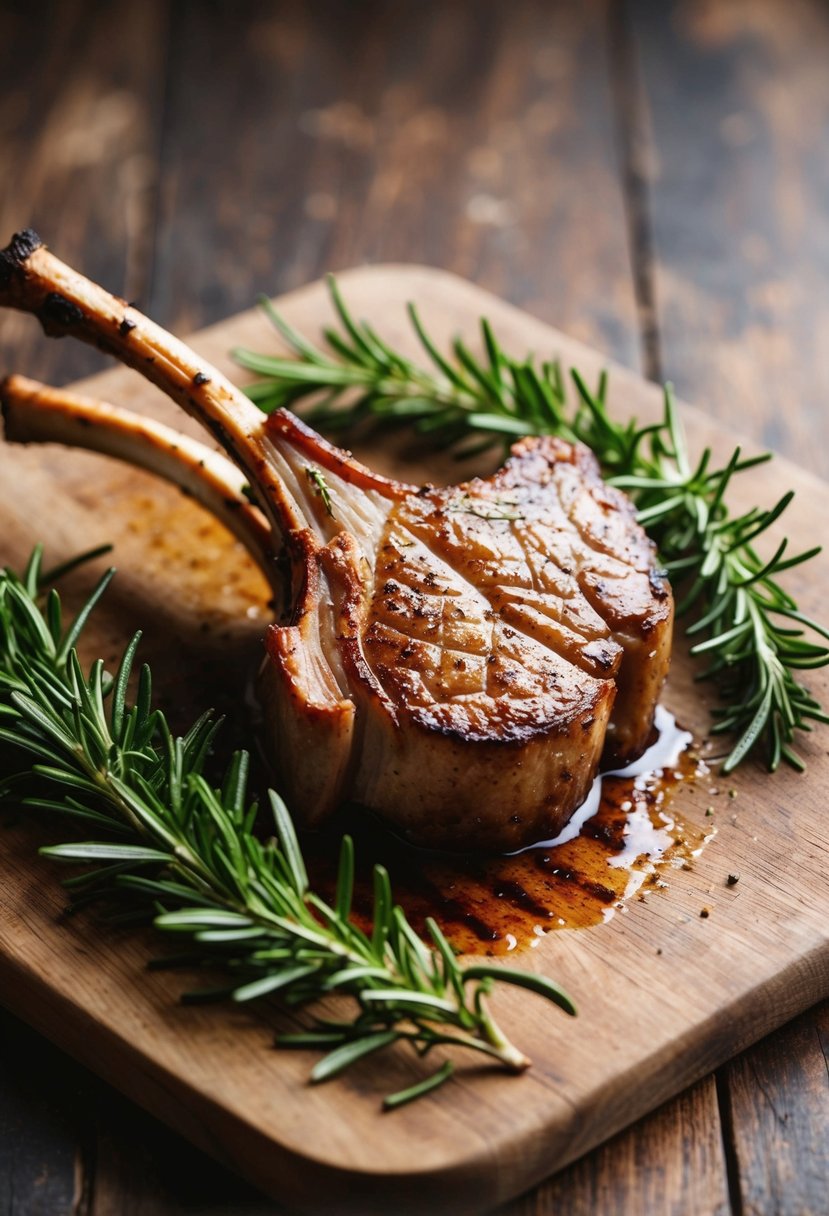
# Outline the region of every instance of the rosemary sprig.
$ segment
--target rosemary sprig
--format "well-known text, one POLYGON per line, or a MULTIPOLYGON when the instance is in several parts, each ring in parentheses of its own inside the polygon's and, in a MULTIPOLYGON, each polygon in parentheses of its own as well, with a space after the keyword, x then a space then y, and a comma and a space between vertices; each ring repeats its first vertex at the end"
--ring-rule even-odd
POLYGON ((753 542, 782 516, 793 495, 787 494, 775 505, 732 516, 725 497, 734 477, 771 456, 743 457, 738 447, 724 466, 714 469, 709 448, 693 463, 670 386, 665 386, 663 418, 653 425, 615 421, 608 412, 606 373, 592 392, 577 369, 569 373, 575 390, 570 399, 559 362, 513 358, 501 347, 486 319, 481 321, 482 357, 478 359, 459 338, 445 356, 430 338, 413 304, 408 315, 429 363, 423 367, 390 348, 368 323, 355 321, 331 277, 329 291, 342 328, 323 331, 329 350, 320 350, 292 328, 267 300, 262 305, 293 354, 284 359, 236 349, 237 362, 263 377, 245 390, 265 412, 315 399, 309 417, 318 425, 340 431, 372 419, 376 425, 407 425, 437 447, 455 446, 459 456, 471 456, 520 436, 551 434, 587 444, 597 455, 606 478, 630 494, 679 594, 679 612, 694 612, 688 628, 693 654, 712 658, 698 678, 716 680, 724 704, 715 711, 714 733, 728 733, 733 740, 722 766, 727 772, 760 748, 773 771, 783 759, 798 769, 804 766, 794 747, 796 734, 829 717, 798 678, 800 670, 829 664, 829 648, 806 637, 804 631, 829 639, 827 629, 803 614, 778 581, 780 574, 816 556, 819 547, 789 556, 787 539, 767 559, 758 555, 753 542))
MULTIPOLYGON (((0 794, 36 812, 57 812, 90 838, 43 848, 41 853, 58 861, 92 867, 65 882, 77 904, 103 896, 126 904, 125 919, 151 919, 156 928, 187 942, 188 954, 175 961, 222 972, 222 986, 190 994, 188 1000, 227 998, 240 1003, 277 993, 289 1006, 310 1004, 333 993, 347 994, 357 1005, 351 1021, 316 1017, 307 1032, 280 1037, 283 1046, 323 1048, 327 1053, 312 1070, 312 1081, 324 1081, 363 1057, 402 1041, 424 1056, 438 1045, 471 1048, 517 1073, 530 1063, 495 1024, 486 999, 496 980, 538 992, 572 1015, 573 1003, 556 984, 542 976, 484 964, 462 966, 435 921, 429 921, 430 948, 420 940, 393 899, 386 869, 375 866, 373 927, 366 934, 350 919, 355 856, 350 838, 343 838, 335 898, 329 905, 312 890, 294 828, 282 801, 272 790, 268 795, 276 836, 263 841, 255 831, 257 807, 247 794, 249 762, 246 752, 233 755, 218 786, 208 779, 206 767, 220 723, 207 712, 182 737, 174 737, 162 712, 154 707, 150 669, 142 667, 133 704, 127 696, 140 635, 130 641, 114 676, 98 660, 84 673, 75 645, 114 572, 106 573, 72 623, 64 627, 58 591, 41 592, 41 547, 37 547, 22 577, 0 570, 0 745, 5 752, 0 794)), ((389 1109, 430 1091, 452 1074, 449 1060, 422 1083, 385 1100, 389 1109)))

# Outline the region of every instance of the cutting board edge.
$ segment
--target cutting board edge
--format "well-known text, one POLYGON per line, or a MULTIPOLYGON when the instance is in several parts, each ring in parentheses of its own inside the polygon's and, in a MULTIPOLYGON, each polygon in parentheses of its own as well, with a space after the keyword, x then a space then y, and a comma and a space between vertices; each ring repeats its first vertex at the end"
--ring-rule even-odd
MULTIPOLYGON (((1 1004, 110 1085, 107 1066, 115 1059, 115 1070, 129 1079, 116 1088, 175 1132, 275 1199, 299 1204, 348 1195, 348 1206, 338 1210, 366 1215, 387 1213, 390 1199, 401 1200, 393 1188, 402 1186, 416 1213, 428 1208, 458 1215, 481 1211, 480 1204, 504 1203, 556 1173, 698 1081, 816 1003, 810 983, 815 971, 823 977, 820 1000, 829 997, 829 934, 824 941, 767 982, 736 999, 728 1035, 718 1033, 714 1022, 733 1011, 727 1007, 691 1028, 684 1036, 613 1077, 613 1093, 649 1095, 644 1102, 621 1100, 617 1117, 597 1114, 608 1092, 600 1087, 586 1095, 579 1110, 570 1109, 569 1118, 537 1125, 530 1159, 523 1131, 504 1136, 494 1149, 485 1143, 460 1160, 419 1171, 371 1171, 325 1160, 282 1143, 165 1066, 147 1057, 65 994, 50 988, 43 977, 0 953, 0 991, 23 995, 21 1000, 9 1001, 4 994, 1 1004), (523 1161, 520 1181, 501 1186, 502 1177, 515 1170, 515 1161, 523 1161), (787 994, 787 1001, 771 1005, 766 998, 773 987, 787 994), (57 1009, 62 1013, 58 1032, 41 1011, 57 1009), (307 1175, 312 1169, 315 1180, 313 1196, 308 1194, 307 1175), (209 1116, 193 1118, 197 1104, 204 1104, 209 1116), (649 1088, 627 1084, 648 1075, 649 1088), (676 1070, 677 1053, 688 1063, 676 1070), (226 1135, 231 1128, 233 1149, 228 1150, 226 1135), (713 1038, 718 1049, 706 1048, 713 1038), (85 1033, 93 1026, 97 1037, 85 1033), (101 1051, 102 1035, 108 1050, 101 1051)), ((401 1214, 410 1209, 397 1205, 401 1214)))

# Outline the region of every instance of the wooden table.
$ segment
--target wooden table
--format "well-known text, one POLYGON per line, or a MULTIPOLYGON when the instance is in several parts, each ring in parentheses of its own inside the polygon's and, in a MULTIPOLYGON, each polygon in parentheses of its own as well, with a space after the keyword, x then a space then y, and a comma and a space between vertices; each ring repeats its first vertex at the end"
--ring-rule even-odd
MULTIPOLYGON (((829 477, 829 157, 829 9, 817 0, 702 0, 635 2, 524 0, 250 3, 146 0, 134 5, 6 0, 0 17, 0 236, 31 222, 60 254, 181 333, 248 306, 260 290, 274 294, 360 261, 422 261, 454 270, 653 377, 674 379, 680 392, 728 423, 829 477)), ((504 1216, 633 1213, 825 1214, 829 1209, 829 1005, 816 1008, 500 1214, 504 1216)), ((185 1212, 251 1216, 275 1209, 5 1014, 0 1015, 0 1208, 12 1216, 165 1216, 185 1212)), ((59 383, 98 369, 97 356, 76 346, 48 344, 25 318, 0 320, 1 365, 59 383)))

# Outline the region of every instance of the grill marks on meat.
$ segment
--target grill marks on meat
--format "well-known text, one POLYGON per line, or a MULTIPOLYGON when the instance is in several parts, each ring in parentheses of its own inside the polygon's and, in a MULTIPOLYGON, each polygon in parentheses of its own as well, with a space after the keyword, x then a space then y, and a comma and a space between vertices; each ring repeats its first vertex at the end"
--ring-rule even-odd
MULTIPOLYGON (((511 848, 555 834, 586 795, 603 753, 608 762, 634 758, 647 744, 657 697, 669 662, 672 599, 627 498, 603 484, 595 459, 587 449, 550 438, 521 440, 507 464, 494 477, 444 489, 419 489, 376 477, 282 411, 266 425, 273 463, 301 502, 299 514, 313 521, 312 534, 298 532, 294 543, 305 552, 307 601, 291 625, 272 628, 268 646, 273 663, 263 672, 266 698, 282 731, 290 731, 296 703, 313 704, 318 735, 326 722, 331 739, 328 761, 293 776, 295 795, 319 821, 345 795, 374 808, 413 840, 450 847, 511 848), (325 637, 338 692, 328 696, 303 665, 312 635, 325 637), (314 493, 304 472, 318 468, 327 481, 333 515, 314 493)), ((304 730, 295 746, 310 747, 312 741, 304 730)))
MULTIPOLYGON (((268 630, 260 684, 270 744, 291 810, 312 825, 328 817, 345 798, 364 803, 418 843, 465 849, 511 849, 556 834, 585 796, 600 762, 631 759, 645 748, 669 659, 673 599, 627 498, 602 483, 595 457, 586 449, 551 438, 521 440, 499 473, 454 487, 421 489, 377 476, 283 410, 265 421, 242 393, 175 339, 29 242, 3 254, 0 301, 36 312, 49 332, 73 332, 141 370, 208 427, 250 482, 272 531, 274 553, 284 545, 293 575, 284 618, 268 630), (58 313, 46 305, 57 291, 68 306, 58 313)), ((48 438, 46 423, 34 437, 48 438)))
MULTIPOLYGON (((573 667, 590 675, 611 674, 621 654, 598 617, 588 639, 560 621, 568 609, 550 585, 555 579, 531 568, 538 551, 529 518, 483 517, 493 499, 479 490, 433 492, 426 498, 411 496, 392 513, 386 532, 396 538, 381 549, 375 572, 375 590, 365 644, 372 646, 369 660, 385 688, 393 688, 408 705, 417 708, 415 719, 479 739, 491 738, 495 729, 503 739, 521 739, 538 730, 556 713, 570 714, 573 706, 572 686, 578 682, 573 667)), ((578 617, 578 607, 568 615, 578 617)))

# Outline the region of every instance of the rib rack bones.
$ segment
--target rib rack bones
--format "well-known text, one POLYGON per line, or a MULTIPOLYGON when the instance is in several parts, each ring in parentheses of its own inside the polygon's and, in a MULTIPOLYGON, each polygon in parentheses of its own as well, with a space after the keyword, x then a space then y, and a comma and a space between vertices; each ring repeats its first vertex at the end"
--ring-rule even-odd
POLYGON ((673 598, 628 499, 602 482, 594 456, 585 448, 550 437, 521 440, 496 475, 446 488, 418 487, 380 477, 282 410, 267 418, 218 371, 133 308, 77 274, 50 254, 33 233, 20 233, 0 256, 0 303, 36 314, 49 335, 73 334, 137 369, 207 427, 229 460, 133 414, 10 377, 0 389, 9 440, 79 443, 147 466, 189 489, 240 535, 276 586, 279 554, 287 554, 291 572, 285 617, 268 628, 259 686, 266 713, 268 743, 289 805, 300 822, 319 825, 347 798, 366 805, 417 843, 463 849, 513 849, 556 834, 584 798, 600 764, 625 762, 646 748, 670 655, 673 598), (242 491, 245 482, 257 504, 251 507, 242 491))

